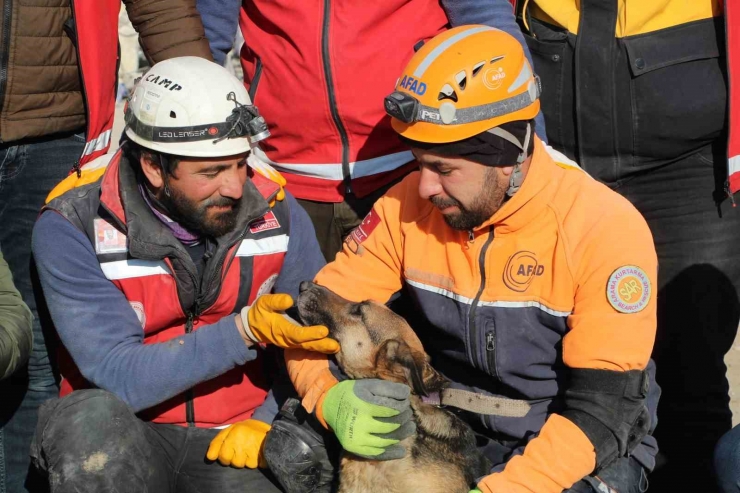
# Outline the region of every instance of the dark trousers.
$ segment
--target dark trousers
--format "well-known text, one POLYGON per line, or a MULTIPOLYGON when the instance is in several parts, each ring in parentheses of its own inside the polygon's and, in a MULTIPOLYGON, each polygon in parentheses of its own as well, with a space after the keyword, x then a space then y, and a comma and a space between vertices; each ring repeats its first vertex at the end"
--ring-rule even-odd
POLYGON ((337 253, 342 250, 343 242, 352 230, 358 226, 369 212, 376 201, 390 188, 401 179, 398 179, 389 184, 382 187, 373 193, 363 197, 358 197, 353 194, 348 194, 343 202, 336 203, 311 201, 302 199, 298 199, 299 204, 306 210, 313 224, 318 242, 322 252, 327 262, 333 261, 337 253))
POLYGON ((115 492, 143 492, 214 493, 218 492, 265 493, 280 491, 262 470, 230 468, 206 460, 205 455, 210 442, 220 430, 149 423, 139 419, 127 405, 111 393, 98 389, 77 391, 61 399, 49 401, 42 406, 31 451, 35 464, 48 475, 49 486, 52 493, 115 492))
POLYGON ((651 491, 714 491, 711 456, 715 443, 732 426, 724 357, 735 337, 740 317, 740 211, 732 208, 723 191, 727 173, 726 138, 726 81, 722 19, 701 21, 645 35, 615 39, 616 3, 583 0, 578 37, 531 19, 532 30, 527 37, 537 73, 542 77, 542 98, 550 144, 580 163, 587 172, 629 199, 647 220, 654 238, 659 261, 657 338, 653 355, 662 392, 655 435, 661 451, 656 471, 651 475, 651 491))
POLYGON ((721 493, 740 493, 740 426, 736 426, 722 437, 715 450, 714 461, 715 470, 721 493))
POLYGON ((28 490, 33 491, 32 480, 26 485, 29 463, 28 450, 36 423, 38 409, 42 402, 57 395, 58 389, 50 363, 47 345, 54 338, 47 335, 49 326, 41 324, 44 310, 34 295, 37 285, 32 284, 31 247, 32 228, 49 191, 67 176, 84 149, 84 136, 70 135, 48 140, 31 141, 16 145, 0 145, 0 243, 13 275, 15 285, 34 315, 33 332, 34 337, 33 350, 28 365, 0 385, 0 493, 15 493, 28 490))

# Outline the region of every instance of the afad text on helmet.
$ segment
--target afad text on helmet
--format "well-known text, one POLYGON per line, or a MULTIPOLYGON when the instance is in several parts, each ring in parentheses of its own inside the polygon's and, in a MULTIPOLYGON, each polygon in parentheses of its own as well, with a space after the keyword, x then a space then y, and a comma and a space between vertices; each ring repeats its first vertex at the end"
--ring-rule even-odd
POLYGON ((411 92, 413 92, 420 96, 426 92, 427 86, 426 84, 412 77, 404 76, 399 84, 399 86, 411 92))
POLYGON ((175 82, 169 79, 153 74, 149 74, 145 79, 145 81, 155 84, 159 86, 163 86, 171 91, 178 91, 182 89, 182 86, 175 82))

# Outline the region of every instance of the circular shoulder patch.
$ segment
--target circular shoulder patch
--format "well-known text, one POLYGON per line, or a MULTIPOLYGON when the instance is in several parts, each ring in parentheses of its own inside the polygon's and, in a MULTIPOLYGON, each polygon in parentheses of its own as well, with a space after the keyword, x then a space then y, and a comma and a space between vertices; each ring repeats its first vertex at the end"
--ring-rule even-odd
POLYGON ((647 274, 640 268, 636 266, 622 266, 613 272, 608 281, 607 286, 607 299, 614 309, 622 313, 637 313, 646 307, 650 299, 651 291, 651 283, 647 274))

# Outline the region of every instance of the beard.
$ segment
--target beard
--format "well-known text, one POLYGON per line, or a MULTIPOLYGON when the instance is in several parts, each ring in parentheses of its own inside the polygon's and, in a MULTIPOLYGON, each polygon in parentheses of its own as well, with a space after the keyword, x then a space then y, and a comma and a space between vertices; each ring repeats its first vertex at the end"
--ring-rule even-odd
POLYGON ((233 199, 226 197, 215 199, 209 199, 201 203, 193 201, 177 190, 169 187, 169 195, 162 193, 156 198, 166 209, 169 217, 191 232, 201 236, 206 236, 217 238, 231 232, 235 229, 242 199, 233 199), (212 208, 228 206, 232 208, 224 212, 209 214, 212 208))
POLYGON ((470 202, 469 206, 464 206, 461 202, 452 197, 444 199, 437 197, 431 197, 430 201, 439 209, 454 206, 458 208, 458 212, 443 215, 445 222, 453 229, 465 231, 470 231, 484 223, 500 208, 506 196, 505 189, 498 184, 495 169, 487 169, 480 193, 470 202))

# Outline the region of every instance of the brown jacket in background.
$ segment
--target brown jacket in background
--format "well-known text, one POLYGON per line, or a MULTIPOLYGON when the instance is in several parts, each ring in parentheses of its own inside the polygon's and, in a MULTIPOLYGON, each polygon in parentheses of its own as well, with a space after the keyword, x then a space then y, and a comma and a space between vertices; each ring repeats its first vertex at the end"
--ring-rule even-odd
MULTIPOLYGON (((47 136, 58 133, 84 130, 86 119, 75 47, 73 43, 74 27, 71 0, 0 0, 0 143, 8 143, 23 139, 47 136)), ((140 35, 141 44, 151 63, 174 57, 188 55, 199 56, 212 60, 210 50, 194 0, 124 0, 130 20, 140 35)))

